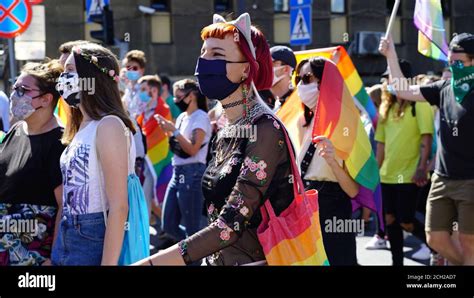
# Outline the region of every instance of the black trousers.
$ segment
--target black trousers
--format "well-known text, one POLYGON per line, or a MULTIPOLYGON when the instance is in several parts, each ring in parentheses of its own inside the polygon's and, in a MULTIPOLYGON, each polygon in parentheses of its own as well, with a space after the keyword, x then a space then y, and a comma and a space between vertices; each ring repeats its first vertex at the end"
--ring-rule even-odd
POLYGON ((357 265, 356 244, 355 233, 327 231, 327 224, 333 222, 334 219, 352 220, 352 206, 350 197, 342 190, 338 183, 332 182, 325 182, 305 180, 305 188, 318 190, 319 213, 323 242, 330 266, 352 266, 357 265))
POLYGON ((384 211, 385 215, 389 214, 395 216, 395 221, 391 224, 387 224, 386 227, 387 234, 390 242, 390 248, 392 255, 393 266, 402 266, 404 257, 403 246, 404 246, 403 231, 400 224, 413 224, 412 234, 426 244, 426 238, 424 228, 424 224, 417 220, 415 216, 417 204, 417 197, 420 189, 414 183, 404 184, 387 184, 381 183, 384 211))

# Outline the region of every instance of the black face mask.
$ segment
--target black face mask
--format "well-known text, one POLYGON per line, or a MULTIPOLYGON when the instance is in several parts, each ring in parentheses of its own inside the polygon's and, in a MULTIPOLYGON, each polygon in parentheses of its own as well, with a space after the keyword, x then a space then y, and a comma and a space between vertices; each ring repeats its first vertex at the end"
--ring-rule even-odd
POLYGON ((182 100, 176 103, 177 107, 183 112, 185 112, 189 106, 189 103, 185 103, 184 101, 184 97, 182 100))
MULTIPOLYGON (((185 112, 189 106, 189 103, 185 103, 184 100, 190 95, 191 91, 189 91, 177 102, 175 101, 176 106, 183 112, 185 112)), ((176 97, 175 98, 176 100, 176 97)))

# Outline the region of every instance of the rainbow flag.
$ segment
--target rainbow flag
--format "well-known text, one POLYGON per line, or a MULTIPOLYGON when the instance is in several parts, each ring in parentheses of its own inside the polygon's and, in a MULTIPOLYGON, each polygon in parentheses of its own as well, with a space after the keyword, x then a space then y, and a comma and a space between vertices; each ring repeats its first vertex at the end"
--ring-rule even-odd
POLYGON ((56 117, 60 120, 62 126, 65 127, 66 127, 68 117, 69 109, 69 108, 62 97, 60 97, 58 102, 54 113, 56 117))
POLYGON ((336 150, 337 156, 344 160, 350 175, 361 185, 374 191, 379 182, 379 170, 368 136, 362 123, 360 113, 356 106, 344 79, 335 64, 331 62, 326 62, 323 74, 318 103, 315 112, 315 123, 313 129, 313 136, 326 136, 331 140, 336 150))
MULTIPOLYGON (((171 160, 173 155, 169 148, 168 138, 158 125, 154 117, 152 117, 144 123, 143 114, 136 119, 138 123, 142 128, 143 134, 145 135, 147 143, 147 156, 150 160, 156 174, 156 197, 160 205, 163 201, 165 196, 167 186, 172 176, 173 169, 171 164, 171 160)), ((154 114, 159 114, 171 121, 172 119, 171 113, 169 108, 160 97, 154 114)))
POLYGON ((441 60, 447 62, 448 46, 446 39, 446 32, 444 28, 444 23, 441 4, 440 0, 417 0, 416 3, 414 15, 414 23, 418 30, 418 51, 423 55, 437 60, 441 60))
MULTIPOLYGON (((295 52, 298 64, 303 59, 318 56, 332 60, 336 60, 336 64, 326 62, 318 103, 318 107, 315 114, 315 126, 313 130, 313 135, 324 135, 330 138, 334 145, 338 156, 344 160, 350 175, 361 187, 358 195, 353 201, 353 211, 363 206, 377 212, 380 221, 382 224, 382 205, 380 193, 377 189, 379 185, 379 170, 375 158, 372 146, 368 136, 377 122, 377 110, 365 90, 363 83, 348 54, 342 46, 295 52), (363 125, 361 118, 370 119, 363 125)), ((295 150, 301 150, 302 133, 298 126, 304 113, 303 106, 296 92, 295 91, 277 113, 287 128, 295 146, 295 150)))
POLYGON ((338 60, 336 64, 339 71, 342 76, 347 87, 351 95, 355 98, 357 107, 371 119, 374 127, 376 126, 378 115, 377 109, 376 108, 366 91, 363 83, 350 57, 347 53, 344 47, 340 46, 334 47, 295 52, 298 64, 301 60, 316 56, 323 57, 329 59, 337 59, 338 60))

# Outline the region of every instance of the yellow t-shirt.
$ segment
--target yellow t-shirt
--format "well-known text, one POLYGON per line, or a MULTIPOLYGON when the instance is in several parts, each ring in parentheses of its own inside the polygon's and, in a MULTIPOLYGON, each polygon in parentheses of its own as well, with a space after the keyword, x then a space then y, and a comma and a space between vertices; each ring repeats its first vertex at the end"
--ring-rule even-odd
POLYGON ((434 124, 433 113, 429 104, 424 102, 418 102, 415 104, 416 116, 412 115, 412 105, 407 106, 402 117, 397 120, 396 113, 399 107, 398 103, 393 104, 389 112, 387 121, 382 121, 380 115, 375 136, 376 141, 385 144, 385 154, 383 163, 380 170, 381 182, 391 184, 412 183, 412 178, 416 171, 420 157, 421 134, 433 134, 434 130, 434 124))

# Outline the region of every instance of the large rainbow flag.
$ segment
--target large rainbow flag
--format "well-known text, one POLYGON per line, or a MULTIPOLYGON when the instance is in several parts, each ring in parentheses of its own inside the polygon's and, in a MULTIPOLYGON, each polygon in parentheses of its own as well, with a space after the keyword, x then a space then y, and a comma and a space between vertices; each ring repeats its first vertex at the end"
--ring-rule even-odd
MULTIPOLYGON (((342 46, 295 52, 298 64, 303 59, 317 56, 327 58, 337 63, 326 63, 318 103, 315 114, 315 125, 313 129, 313 135, 324 135, 330 138, 334 145, 338 156, 344 160, 349 173, 354 180, 361 186, 358 196, 353 201, 353 211, 362 206, 367 207, 377 212, 382 224, 382 206, 380 193, 377 189, 380 183, 378 167, 370 140, 368 135, 375 125, 377 120, 377 110, 366 92, 362 81, 346 51, 342 46), (363 118, 368 119, 364 125, 361 119, 363 118)), ((295 150, 301 150, 301 143, 302 137, 297 127, 299 120, 303 115, 304 110, 296 91, 291 96, 277 114, 282 120, 290 133, 295 144, 295 150)))
MULTIPOLYGON (((169 148, 168 138, 161 128, 158 125, 154 117, 152 117, 144 123, 143 113, 137 119, 138 124, 142 127, 143 134, 145 135, 147 143, 147 155, 153 166, 156 176, 156 197, 160 205, 163 201, 165 196, 167 186, 172 176, 172 169, 171 160, 173 155, 169 148)), ((160 97, 154 114, 159 114, 171 121, 172 119, 171 113, 169 108, 160 97)))
POLYGON ((438 60, 441 60, 447 62, 448 46, 446 39, 446 33, 444 27, 442 8, 440 0, 417 0, 416 3, 414 15, 414 23, 418 30, 418 51, 425 56, 438 60))

